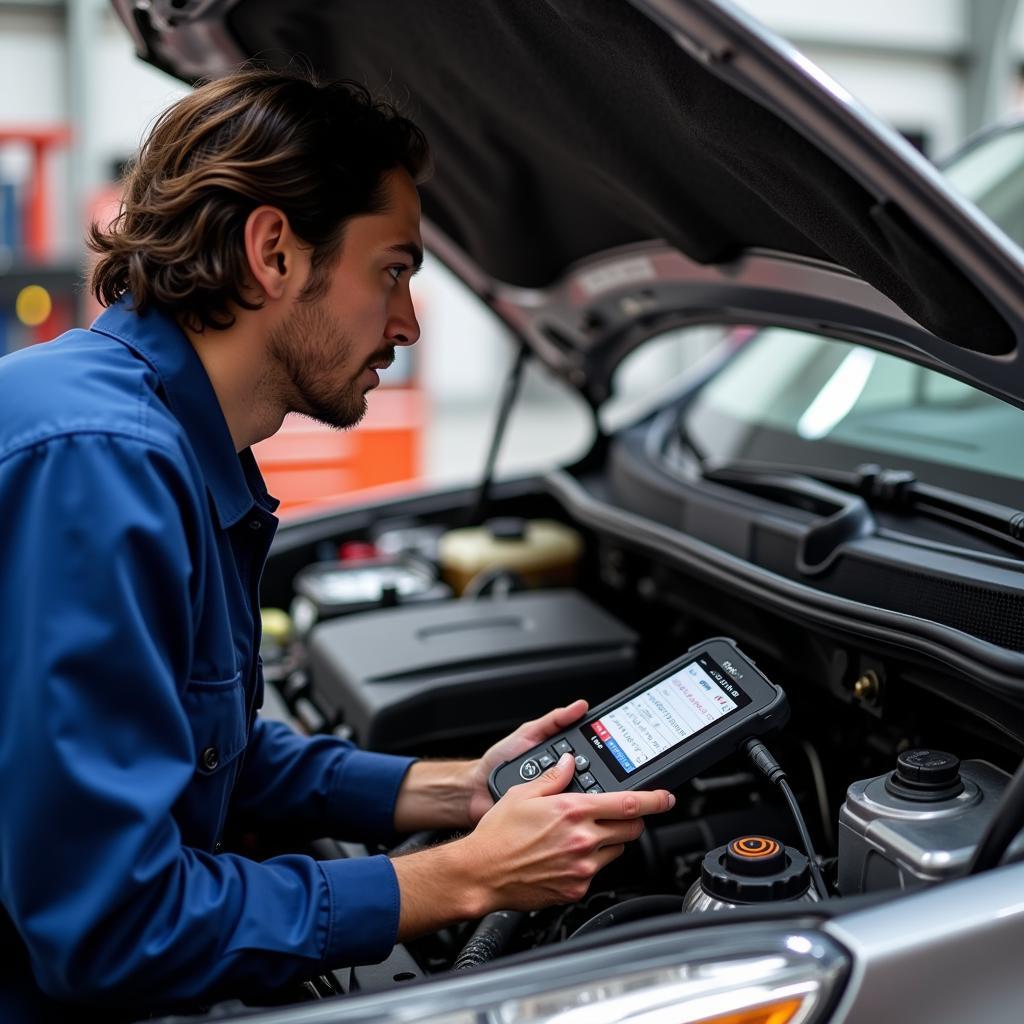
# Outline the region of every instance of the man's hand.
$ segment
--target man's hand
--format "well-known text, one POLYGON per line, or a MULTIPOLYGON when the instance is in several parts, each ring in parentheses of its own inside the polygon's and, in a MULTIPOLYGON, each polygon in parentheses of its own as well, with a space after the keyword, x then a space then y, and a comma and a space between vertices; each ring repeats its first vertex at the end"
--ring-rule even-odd
POLYGON ((472 761, 421 761, 412 765, 403 782, 396 801, 394 821, 396 831, 407 832, 422 829, 471 829, 494 803, 487 786, 491 771, 504 761, 511 760, 557 733, 579 719, 588 710, 586 701, 578 700, 566 707, 558 708, 535 720, 524 723, 511 734, 493 745, 480 759, 472 761))
POLYGON ((595 873, 622 853, 625 844, 643 834, 643 816, 671 809, 676 799, 665 790, 593 794, 563 793, 575 773, 572 755, 564 755, 557 764, 533 781, 513 788, 481 819, 474 832, 449 844, 393 860, 401 894, 400 941, 456 921, 477 918, 496 909, 528 910, 576 901, 584 897, 595 873))
POLYGON ((462 841, 471 847, 487 896, 488 909, 506 908, 526 910, 582 900, 595 873, 623 853, 625 843, 637 839, 644 831, 643 816, 670 810, 676 798, 666 790, 587 794, 563 792, 574 776, 573 755, 566 754, 535 781, 512 788, 480 821, 474 832, 462 841))
POLYGON ((576 722, 586 713, 589 704, 584 700, 580 699, 564 707, 557 708, 539 718, 522 724, 511 734, 493 745, 476 761, 470 763, 468 813, 470 823, 475 825, 495 803, 488 788, 488 780, 492 771, 501 763, 512 760, 576 722))

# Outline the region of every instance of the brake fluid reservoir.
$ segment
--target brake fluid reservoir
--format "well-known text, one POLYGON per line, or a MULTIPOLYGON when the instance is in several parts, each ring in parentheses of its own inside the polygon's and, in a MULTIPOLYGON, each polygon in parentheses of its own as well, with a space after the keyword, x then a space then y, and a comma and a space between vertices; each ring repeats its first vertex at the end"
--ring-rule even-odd
POLYGON ((484 526, 451 530, 440 538, 438 553, 444 579, 460 595, 470 581, 484 570, 501 569, 513 572, 529 586, 567 585, 572 582, 583 545, 578 532, 556 521, 543 519, 531 520, 506 517, 489 520, 484 526))
MULTIPOLYGON (((899 755, 895 772, 851 784, 839 815, 838 884, 842 896, 893 888, 910 889, 963 875, 1011 777, 987 761, 959 761, 953 754, 927 749, 906 751, 899 755)), ((1019 850, 1022 841, 1019 836, 1010 849, 1019 850)))
POLYGON ((811 886, 811 877, 807 858, 798 851, 766 836, 744 836, 706 853, 701 866, 701 877, 691 887, 686 896, 684 911, 699 912, 781 901, 816 901, 818 897, 811 886))

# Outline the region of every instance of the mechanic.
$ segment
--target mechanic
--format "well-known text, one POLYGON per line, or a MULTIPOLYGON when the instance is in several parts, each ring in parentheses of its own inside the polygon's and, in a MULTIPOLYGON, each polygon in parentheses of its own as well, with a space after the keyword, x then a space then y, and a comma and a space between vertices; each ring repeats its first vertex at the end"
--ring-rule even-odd
POLYGON ((413 124, 357 86, 253 69, 204 85, 167 110, 153 126, 128 176, 121 213, 108 229, 92 228, 93 290, 107 308, 91 327, 0 360, 0 606, 3 622, 0 692, 0 1019, 75 1019, 67 1005, 137 1013, 206 1003, 228 995, 265 993, 337 966, 379 961, 399 941, 501 908, 532 909, 582 898, 593 875, 643 831, 643 816, 670 808, 668 792, 590 795, 563 793, 574 771, 571 756, 492 806, 486 783, 492 767, 550 736, 586 711, 582 700, 524 725, 477 760, 425 762, 364 752, 334 737, 303 737, 255 714, 262 697, 258 584, 277 519, 250 450, 295 410, 342 429, 358 422, 380 370, 419 335, 409 284, 422 259, 417 182, 429 162, 425 138, 413 124), (227 825, 305 838, 331 834, 372 841, 423 828, 468 830, 460 839, 407 856, 323 861, 291 854, 259 862, 222 849, 227 825))

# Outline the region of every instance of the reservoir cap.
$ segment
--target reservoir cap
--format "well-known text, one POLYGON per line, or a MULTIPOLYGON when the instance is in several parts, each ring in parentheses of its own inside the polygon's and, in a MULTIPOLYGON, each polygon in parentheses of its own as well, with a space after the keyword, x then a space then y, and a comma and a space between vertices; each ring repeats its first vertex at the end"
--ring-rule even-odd
POLYGON ((903 751, 898 757, 896 770, 886 780, 886 789, 893 795, 913 801, 930 802, 950 799, 960 794, 964 788, 959 772, 960 760, 954 754, 928 748, 903 751))
POLYGON ((703 860, 701 871, 701 885, 705 892, 721 900, 733 903, 754 903, 796 899, 808 890, 810 879, 808 861, 802 854, 772 838, 758 835, 738 837, 727 845, 710 851, 703 860))

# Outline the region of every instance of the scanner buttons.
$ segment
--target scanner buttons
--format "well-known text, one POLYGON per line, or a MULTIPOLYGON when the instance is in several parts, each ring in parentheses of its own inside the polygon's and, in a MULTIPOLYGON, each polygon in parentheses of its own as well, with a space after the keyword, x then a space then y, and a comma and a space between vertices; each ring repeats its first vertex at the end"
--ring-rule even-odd
POLYGON ((558 757, 566 753, 574 754, 575 781, 580 789, 587 792, 604 792, 595 777, 589 771, 591 761, 583 754, 575 754, 573 747, 567 739, 563 738, 554 743, 552 747, 541 752, 534 758, 529 758, 520 763, 519 774, 524 781, 531 781, 555 764, 558 757))

